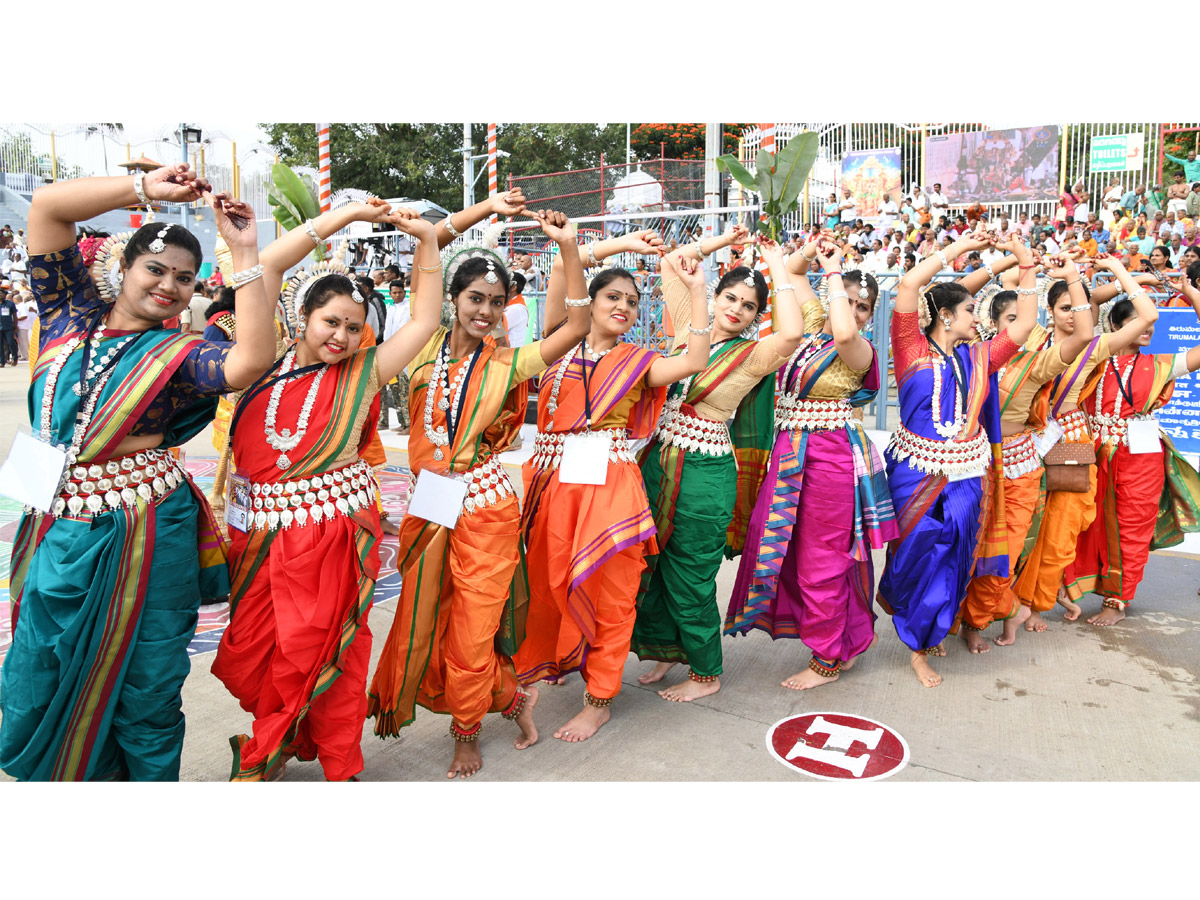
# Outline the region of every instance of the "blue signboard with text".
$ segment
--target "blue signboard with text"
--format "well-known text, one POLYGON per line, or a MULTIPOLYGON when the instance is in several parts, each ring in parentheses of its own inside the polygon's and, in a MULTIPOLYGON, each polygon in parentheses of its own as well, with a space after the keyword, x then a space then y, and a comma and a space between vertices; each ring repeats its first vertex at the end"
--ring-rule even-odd
MULTIPOLYGON (((1177 449, 1183 453, 1193 455, 1200 454, 1200 385, 1196 372, 1177 378, 1173 395, 1169 403, 1159 411, 1158 418, 1163 431, 1170 436, 1177 449)), ((1165 308, 1160 310, 1154 333, 1147 351, 1154 354, 1175 353, 1200 345, 1200 321, 1193 309, 1165 308)))

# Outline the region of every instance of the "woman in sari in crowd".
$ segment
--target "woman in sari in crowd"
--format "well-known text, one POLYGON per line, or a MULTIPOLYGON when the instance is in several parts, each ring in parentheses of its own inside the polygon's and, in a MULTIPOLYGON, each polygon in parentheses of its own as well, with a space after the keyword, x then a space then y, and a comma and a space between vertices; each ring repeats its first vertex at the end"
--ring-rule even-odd
POLYGON ((897 633, 912 652, 911 664, 920 682, 929 688, 942 682, 926 657, 945 654, 942 643, 955 621, 972 575, 1008 575, 1008 553, 1002 539, 997 540, 996 499, 1002 502, 1001 439, 995 374, 1015 355, 1035 325, 1037 306, 1032 255, 1017 236, 1008 246, 1017 258, 1020 274, 1016 321, 993 339, 965 345, 976 333, 975 297, 960 283, 937 282, 924 288, 938 271, 949 268, 949 257, 991 246, 993 238, 970 235, 922 262, 900 280, 891 333, 902 420, 887 449, 887 476, 898 520, 899 536, 891 543, 879 589, 879 601, 892 616, 897 633))
MULTIPOLYGON (((1008 574, 980 574, 971 581, 960 614, 962 632, 971 653, 985 653, 991 648, 981 633, 995 621, 1003 621, 1002 635, 995 640, 1000 646, 1013 644, 1017 627, 1030 616, 1029 609, 1019 602, 1012 586, 1027 537, 1041 502, 1044 471, 1035 438, 1047 427, 1047 412, 1040 388, 1064 372, 1092 340, 1092 309, 1074 261, 1056 256, 1046 260, 1048 276, 1067 280, 1073 304, 1067 307, 1068 322, 1073 324, 1058 341, 1049 341, 1047 331, 1036 323, 1027 344, 997 372, 1002 447, 1004 518, 1008 555, 1008 574)), ((999 331, 1013 329, 1017 319, 1017 302, 1024 290, 1004 290, 994 285, 981 295, 978 334, 983 341, 993 339, 999 331)), ((960 281, 973 294, 980 285, 975 272, 960 281)))
POLYGON ((745 546, 725 622, 725 634, 745 634, 758 627, 773 638, 800 638, 813 652, 807 667, 781 683, 786 688, 804 690, 835 681, 874 641, 872 548, 879 549, 896 535, 895 519, 882 461, 853 412, 873 400, 880 385, 878 357, 863 333, 871 320, 879 289, 872 275, 857 271, 842 272, 839 248, 824 240, 811 242, 788 258, 786 267, 804 315, 804 339, 777 377, 775 407, 776 438, 767 472, 749 523, 745 546), (805 273, 813 260, 819 260, 829 289, 825 299, 818 300, 805 273))
POLYGON ((32 281, 41 319, 40 353, 29 394, 29 414, 43 441, 66 447, 66 464, 50 511, 24 514, 14 544, 11 585, 13 638, 0 679, 0 768, 20 780, 178 780, 184 730, 180 690, 190 668, 186 649, 195 631, 200 599, 229 593, 225 561, 208 504, 170 451, 200 432, 212 420, 219 393, 247 386, 271 364, 274 308, 259 277, 256 223, 248 205, 212 190, 182 163, 129 177, 100 177, 61 182, 36 191, 29 213, 32 281), (180 225, 154 222, 131 235, 110 237, 97 254, 94 283, 75 244, 76 222, 139 203, 188 202, 204 197, 237 269, 237 308, 242 326, 236 343, 210 342, 161 327, 190 303, 203 257, 198 240, 180 225))
MULTIPOLYGON (((1079 538, 1074 558, 1062 576, 1069 599, 1077 603, 1083 593, 1094 592, 1104 597, 1101 611, 1087 622, 1105 627, 1123 620, 1140 584, 1150 551, 1181 543, 1184 532, 1200 530, 1200 477, 1157 426, 1156 411, 1170 401, 1176 378, 1200 368, 1200 344, 1174 354, 1144 354, 1139 351, 1151 342, 1158 309, 1136 304, 1147 295, 1116 258, 1097 258, 1095 266, 1112 272, 1126 294, 1110 309, 1105 330, 1114 335, 1122 334, 1129 323, 1140 317, 1139 334, 1135 341, 1097 366, 1080 392, 1079 404, 1087 415, 1097 453, 1095 517, 1079 538)), ((1200 290, 1185 282, 1184 293, 1200 316, 1200 290)))
MULTIPOLYGON (((515 439, 526 412, 529 378, 542 372, 585 337, 591 322, 586 304, 570 308, 565 326, 543 340, 515 348, 497 348, 488 335, 503 317, 510 279, 501 259, 489 250, 467 249, 454 256, 446 266, 446 292, 456 311, 452 328, 439 327, 411 365, 409 460, 419 491, 426 473, 466 485, 460 513, 452 502, 447 518, 455 523, 449 527, 416 515, 411 507, 401 525, 399 569, 404 577, 401 599, 369 692, 369 715, 376 717, 375 734, 392 737, 414 720, 416 704, 451 716, 450 733, 456 748, 446 777, 471 776, 483 765, 478 743, 484 714, 497 711, 522 730, 514 745, 521 750, 538 740, 532 716, 537 689, 524 690, 518 683, 511 658, 520 642, 528 594, 521 562, 520 512, 515 492, 498 455, 515 439)), ((531 214, 563 254, 568 297, 583 298, 587 291, 575 233, 561 213, 546 210, 531 214)))
MULTIPOLYGON (((319 760, 327 781, 356 780, 364 765, 360 744, 367 705, 365 692, 372 637, 367 621, 379 568, 378 543, 381 533, 373 471, 363 453, 375 433, 380 389, 414 357, 438 325, 441 294, 433 277, 416 296, 412 320, 381 345, 362 346, 367 306, 338 261, 320 263, 290 281, 283 302, 295 306, 298 338, 238 402, 230 430, 234 464, 227 518, 232 546, 230 617, 211 670, 254 718, 251 737, 244 734, 230 738, 234 753, 231 781, 256 781, 280 778, 288 759, 319 760)), ((313 247, 352 222, 386 223, 420 240, 416 261, 434 272, 441 271, 433 226, 408 209, 393 211, 382 200, 352 203, 305 222, 263 251, 264 283, 276 297, 285 271, 303 260, 313 247)))
POLYGON ((663 259, 664 301, 677 331, 673 352, 679 353, 691 335, 702 336, 711 329, 710 355, 704 371, 673 386, 654 441, 642 454, 641 468, 657 532, 658 555, 648 557, 639 595, 631 648, 641 659, 658 661, 654 668, 637 679, 644 685, 660 681, 677 661, 689 663, 688 678, 659 692, 664 699, 687 702, 720 690, 722 616, 716 600, 716 578, 723 556, 741 553, 750 515, 766 472, 772 445, 773 379, 766 378, 783 366, 799 344, 803 331, 803 318, 778 245, 761 237, 756 240, 776 288, 775 332, 759 341, 754 339, 768 300, 768 284, 761 274, 743 266, 730 271, 717 283, 711 320, 706 315, 703 328, 696 328, 687 285, 679 278, 680 264, 685 255, 701 261, 705 256, 744 237, 744 226, 684 247, 663 259))
MULTIPOLYGON (((701 371, 708 362, 708 329, 693 329, 687 353, 669 358, 620 340, 636 322, 641 290, 633 274, 619 267, 596 273, 590 282, 591 328, 584 340, 544 374, 539 392, 538 425, 534 456, 524 465, 525 494, 522 520, 529 563, 530 602, 527 639, 514 659, 520 681, 558 680, 571 671, 581 670, 586 683, 583 709, 555 732, 555 737, 572 743, 589 739, 611 716, 609 707, 619 691, 635 620, 637 588, 647 553, 656 552, 655 526, 631 442, 650 438, 666 401, 666 386, 701 371), (598 483, 584 483, 560 469, 565 453, 581 438, 600 441, 605 447, 598 483)), ((598 241, 578 251, 592 265, 618 252, 654 254, 662 242, 654 232, 638 232, 627 237, 598 241)), ((561 257, 553 265, 547 295, 546 328, 560 326, 574 300, 568 300, 561 257)), ((680 268, 694 318, 707 318, 707 296, 698 262, 683 261, 680 268)))
MULTIPOLYGON (((1040 351, 1067 342, 1078 335, 1087 343, 1068 366, 1043 388, 1046 423, 1056 422, 1062 433, 1057 442, 1092 447, 1094 436, 1086 413, 1078 407, 1080 393, 1097 365, 1133 346, 1157 316, 1152 300, 1143 290, 1131 299, 1136 312, 1115 332, 1094 335, 1090 326, 1079 333, 1083 303, 1090 304, 1089 326, 1100 303, 1117 296, 1122 283, 1115 281, 1090 292, 1074 261, 1063 258, 1060 267, 1048 270, 1053 279, 1045 296, 1052 329, 1037 328, 1025 347, 1040 351)), ((1096 467, 1090 466, 1090 488, 1084 491, 1048 490, 1036 539, 1012 588, 1023 606, 1031 610, 1024 627, 1028 632, 1044 632, 1048 626, 1042 615, 1060 602, 1067 610, 1064 618, 1073 622, 1081 611, 1062 589, 1063 570, 1074 560, 1078 536, 1089 527, 1096 514, 1096 467)), ((1153 281, 1152 275, 1131 276, 1138 282, 1153 281)), ((1102 254, 1095 265, 1108 270, 1102 254)))

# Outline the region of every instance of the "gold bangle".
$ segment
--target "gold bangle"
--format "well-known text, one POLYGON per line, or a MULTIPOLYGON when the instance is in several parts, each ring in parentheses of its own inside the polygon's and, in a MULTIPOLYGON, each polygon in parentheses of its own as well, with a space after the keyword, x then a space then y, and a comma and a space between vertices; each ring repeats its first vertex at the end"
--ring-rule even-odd
POLYGON ((441 265, 428 267, 418 264, 418 270, 421 272, 432 273, 439 272, 443 269, 441 265))

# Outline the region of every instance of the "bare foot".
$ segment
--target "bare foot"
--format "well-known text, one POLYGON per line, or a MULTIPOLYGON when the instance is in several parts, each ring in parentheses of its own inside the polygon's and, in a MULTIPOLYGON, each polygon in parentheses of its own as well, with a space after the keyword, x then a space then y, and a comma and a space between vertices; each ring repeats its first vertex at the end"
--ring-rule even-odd
POLYGON ((923 686, 928 687, 938 686, 942 680, 941 676, 934 670, 928 661, 927 654, 917 651, 912 653, 911 664, 918 678, 923 686))
POLYGON ((580 742, 588 739, 612 717, 609 707, 595 707, 585 703, 583 710, 558 730, 554 733, 554 737, 567 742, 580 742))
POLYGON ((526 688, 527 698, 521 713, 516 717, 516 722, 521 731, 521 737, 514 741, 514 747, 519 750, 527 748, 538 741, 538 733, 533 720, 533 711, 538 699, 538 690, 535 686, 526 688))
POLYGON ((1038 611, 1031 611, 1027 621, 1025 623, 1025 630, 1029 632, 1044 632, 1048 629, 1048 624, 1042 617, 1038 611))
MULTIPOLYGON (((794 690, 804 690, 809 689, 836 681, 839 675, 825 676, 821 675, 809 668, 802 671, 782 682, 781 686, 794 690)), ((842 669, 846 668, 844 663, 842 669)))
POLYGON ((1017 612, 1003 622, 1002 635, 994 640, 998 646, 1008 646, 1015 642, 1018 627, 1033 615, 1032 608, 1019 603, 1017 612))
POLYGON ((987 641, 983 636, 981 632, 968 627, 964 624, 961 630, 961 633, 965 640, 969 650, 973 655, 990 651, 990 646, 987 641))
POLYGON ((641 684, 646 685, 661 681, 672 667, 677 664, 673 662, 657 662, 651 671, 643 674, 637 677, 637 681, 641 684))
POLYGON ((1064 615, 1065 621, 1075 621, 1080 617, 1082 610, 1080 606, 1069 598, 1066 592, 1065 588, 1060 588, 1057 598, 1057 603, 1062 606, 1068 611, 1064 615))
POLYGON ((695 699, 714 694, 720 690, 720 683, 719 679, 709 682, 699 682, 689 678, 658 692, 663 699, 680 702, 689 702, 695 699))
POLYGON ((468 778, 479 770, 482 765, 482 758, 478 745, 478 741, 464 742, 456 742, 456 746, 452 764, 447 774, 447 778, 452 779, 461 773, 463 778, 468 778))
POLYGON ((857 656, 843 662, 841 666, 841 671, 847 671, 853 667, 861 656, 874 647, 878 640, 878 635, 874 635, 871 642, 868 647, 857 656))
POLYGON ((1126 617, 1125 612, 1120 609, 1115 609, 1108 607, 1103 607, 1097 615, 1087 619, 1088 623, 1097 626, 1109 626, 1114 625, 1126 617))

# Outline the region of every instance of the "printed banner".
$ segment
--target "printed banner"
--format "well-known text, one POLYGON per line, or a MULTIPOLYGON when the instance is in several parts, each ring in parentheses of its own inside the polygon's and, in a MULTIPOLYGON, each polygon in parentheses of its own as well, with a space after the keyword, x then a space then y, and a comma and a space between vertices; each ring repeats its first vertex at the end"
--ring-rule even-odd
POLYGON ((1145 164, 1144 153, 1144 132, 1138 132, 1120 135, 1093 136, 1090 143, 1089 168, 1091 172, 1116 171, 1140 171, 1145 164))
MULTIPOLYGON (((1200 454, 1200 386, 1195 372, 1177 378, 1171 401, 1157 413, 1163 432, 1170 436, 1180 452, 1187 454, 1200 454)), ((1200 344, 1200 322, 1192 309, 1164 308, 1159 310, 1159 316, 1147 352, 1154 354, 1176 353, 1200 344)))
POLYGON ((928 136, 925 145, 926 188, 932 190, 934 184, 940 184, 951 204, 994 203, 1056 199, 1058 195, 1059 144, 1060 132, 1058 126, 1051 125, 1015 129, 928 136))
POLYGON ((901 157, 899 148, 886 148, 877 150, 850 151, 842 160, 841 187, 850 189, 856 202, 855 218, 862 218, 866 223, 880 224, 880 208, 890 191, 899 191, 901 184, 901 157))

